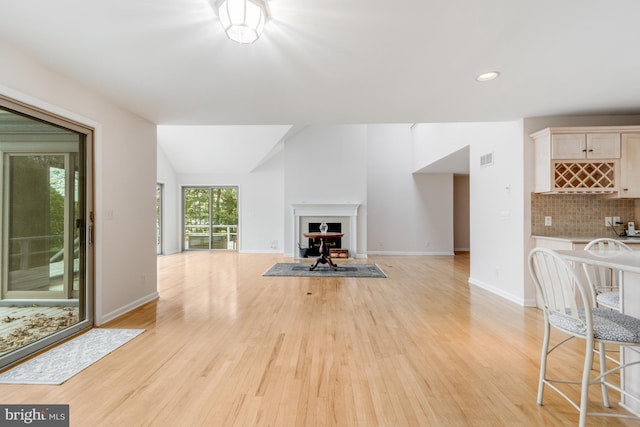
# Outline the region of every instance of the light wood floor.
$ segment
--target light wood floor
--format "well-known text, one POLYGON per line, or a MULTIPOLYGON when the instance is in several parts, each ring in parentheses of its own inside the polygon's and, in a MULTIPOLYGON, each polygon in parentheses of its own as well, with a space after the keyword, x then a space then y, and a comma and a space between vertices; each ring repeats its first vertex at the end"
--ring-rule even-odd
MULTIPOLYGON (((192 252, 158 257, 159 299, 104 326, 115 328, 144 328, 146 332, 60 386, 0 385, 1 403, 70 404, 72 426, 540 426, 576 426, 578 412, 548 390, 544 407, 535 404, 542 328, 539 309, 524 308, 467 284, 469 255, 405 257, 373 256, 360 262, 376 263, 389 275, 387 279, 261 277, 274 262, 291 261, 276 255, 192 252)), ((576 353, 562 356, 560 374, 579 371, 576 353)), ((638 426, 630 421, 597 418, 589 421, 590 426, 638 426)), ((593 402, 598 403, 599 393, 594 387, 593 402)))

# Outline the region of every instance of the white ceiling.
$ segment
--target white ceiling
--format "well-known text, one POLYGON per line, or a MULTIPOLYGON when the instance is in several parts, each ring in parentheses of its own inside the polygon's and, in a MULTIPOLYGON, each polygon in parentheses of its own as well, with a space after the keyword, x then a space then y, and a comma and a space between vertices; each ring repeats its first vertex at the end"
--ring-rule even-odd
POLYGON ((637 0, 483 0, 269 0, 272 17, 261 39, 252 45, 240 45, 226 39, 208 0, 0 0, 0 37, 40 58, 43 62, 91 86, 137 114, 159 124, 231 125, 358 123, 465 122, 507 120, 540 115, 638 112, 640 108, 640 57, 638 53, 640 4, 637 0), (476 74, 495 69, 503 74, 497 81, 481 84, 475 81, 476 74))
POLYGON ((120 105, 159 125, 293 125, 359 123, 406 123, 500 121, 543 115, 629 113, 640 112, 639 2, 635 0, 483 0, 269 0, 271 17, 260 40, 251 45, 239 45, 226 38, 208 0, 0 0, 0 38, 34 55, 44 63, 92 87, 120 105), (486 83, 475 82, 477 74, 491 70, 501 71, 500 79, 486 83))
POLYGON ((175 172, 181 174, 222 173, 226 174, 237 173, 249 173, 272 153, 278 144, 292 127, 285 125, 259 126, 170 126, 160 125, 157 132, 158 143, 171 163, 175 172))

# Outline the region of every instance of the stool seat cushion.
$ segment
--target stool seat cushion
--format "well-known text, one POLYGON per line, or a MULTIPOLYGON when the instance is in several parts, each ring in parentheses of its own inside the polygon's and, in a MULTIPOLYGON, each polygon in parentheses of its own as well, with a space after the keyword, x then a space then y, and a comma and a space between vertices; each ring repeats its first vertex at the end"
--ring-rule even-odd
POLYGON ((597 295, 597 302, 605 306, 613 308, 620 308, 620 292, 604 292, 597 295))
MULTIPOLYGON (((635 344, 640 344, 640 319, 614 311, 607 309, 597 308, 593 308, 593 320, 594 338, 605 341, 635 344)), ((555 326, 572 334, 581 336, 585 336, 586 330, 584 322, 572 317, 556 312, 549 313, 549 322, 555 326)), ((584 320, 584 309, 579 309, 579 317, 584 320)))

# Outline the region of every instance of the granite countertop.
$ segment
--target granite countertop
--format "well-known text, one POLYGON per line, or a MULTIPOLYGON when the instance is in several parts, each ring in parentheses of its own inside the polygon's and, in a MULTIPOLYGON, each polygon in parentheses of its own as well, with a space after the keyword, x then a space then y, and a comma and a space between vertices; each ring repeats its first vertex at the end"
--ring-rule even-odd
MULTIPOLYGON (((545 239, 550 240, 563 241, 575 243, 588 243, 593 240, 604 237, 611 238, 611 236, 553 236, 535 235, 530 236, 535 239, 545 239)), ((628 244, 640 244, 640 237, 618 237, 615 239, 628 244)))

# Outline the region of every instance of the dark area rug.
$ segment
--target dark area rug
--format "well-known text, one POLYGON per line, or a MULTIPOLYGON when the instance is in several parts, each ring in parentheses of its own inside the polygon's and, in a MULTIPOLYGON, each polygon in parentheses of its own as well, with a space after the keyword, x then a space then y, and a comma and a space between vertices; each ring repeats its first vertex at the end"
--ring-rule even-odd
POLYGON ((315 260, 308 263, 278 263, 274 265, 267 271, 262 276, 285 276, 308 277, 355 277, 378 278, 386 278, 385 273, 375 264, 339 264, 336 270, 332 270, 327 264, 319 264, 314 271, 308 271, 315 260))

